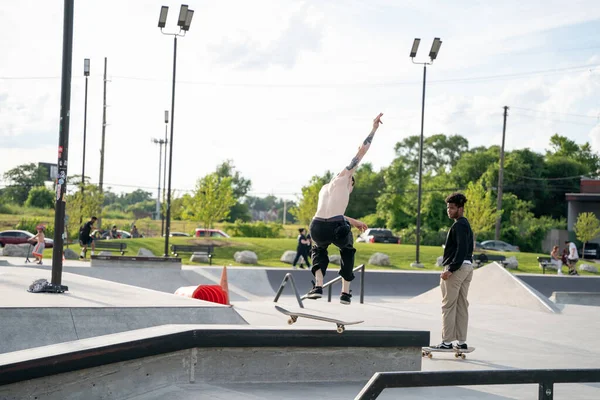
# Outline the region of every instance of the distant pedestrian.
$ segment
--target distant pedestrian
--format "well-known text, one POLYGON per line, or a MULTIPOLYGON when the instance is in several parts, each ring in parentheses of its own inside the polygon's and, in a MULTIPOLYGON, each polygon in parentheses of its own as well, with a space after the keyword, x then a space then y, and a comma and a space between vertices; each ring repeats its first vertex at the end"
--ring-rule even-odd
MULTIPOLYGON (((309 259, 310 241, 307 237, 307 232, 305 228, 299 228, 299 234, 297 238, 297 246, 296 255, 292 264, 292 268, 295 268, 298 261, 302 257, 308 268, 312 267, 309 259)), ((300 268, 304 269, 304 267, 301 259, 299 264, 300 268)))
POLYGON ((33 254, 38 265, 42 265, 43 256, 43 252, 45 248, 45 243, 44 226, 37 226, 37 234, 30 240, 38 242, 34 247, 32 254, 33 254))
POLYGON ((82 248, 81 253, 79 259, 81 260, 85 259, 86 254, 87 250, 87 247, 91 245, 92 249, 92 255, 94 255, 95 249, 95 245, 93 237, 91 235, 93 228, 94 223, 97 221, 97 218, 94 216, 80 228, 79 237, 79 241, 82 248))
POLYGON ((562 275, 562 267, 563 263, 559 254, 559 246, 555 245, 552 250, 551 255, 550 253, 551 259, 551 264, 556 265, 558 273, 558 275, 562 275))
POLYGON ((579 257, 578 252, 576 246, 573 242, 567 241, 564 242, 568 245, 568 252, 567 261, 569 269, 569 275, 579 275, 576 269, 576 265, 579 261, 579 257))

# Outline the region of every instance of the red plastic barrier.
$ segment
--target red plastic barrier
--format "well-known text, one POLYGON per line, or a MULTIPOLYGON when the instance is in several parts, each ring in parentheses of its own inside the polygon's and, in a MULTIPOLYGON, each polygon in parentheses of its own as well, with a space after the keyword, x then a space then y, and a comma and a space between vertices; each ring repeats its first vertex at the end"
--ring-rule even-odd
POLYGON ((175 293, 177 295, 188 297, 200 300, 212 302, 220 304, 227 304, 228 302, 227 295, 220 285, 200 285, 196 287, 196 286, 183 287, 179 288, 175 293))

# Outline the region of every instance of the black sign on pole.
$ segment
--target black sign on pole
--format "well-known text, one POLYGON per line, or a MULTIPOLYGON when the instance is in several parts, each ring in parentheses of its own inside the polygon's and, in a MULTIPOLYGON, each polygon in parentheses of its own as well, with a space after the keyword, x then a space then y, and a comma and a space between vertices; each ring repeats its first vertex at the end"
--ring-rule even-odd
POLYGON ((62 62, 61 95, 60 124, 58 150, 58 175, 56 183, 55 206, 55 215, 54 228, 55 226, 53 253, 52 254, 52 267, 51 284, 46 287, 44 291, 48 292, 61 293, 69 289, 68 287, 61 285, 63 252, 63 244, 65 228, 65 210, 66 202, 65 198, 67 182, 68 148, 69 137, 70 105, 72 66, 74 0, 64 0, 63 49, 62 62))

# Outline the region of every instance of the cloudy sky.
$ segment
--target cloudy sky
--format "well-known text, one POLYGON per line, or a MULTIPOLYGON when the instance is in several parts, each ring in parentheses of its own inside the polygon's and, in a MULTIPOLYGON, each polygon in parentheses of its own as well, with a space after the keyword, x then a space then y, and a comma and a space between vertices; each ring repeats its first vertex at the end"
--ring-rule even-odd
MULTIPOLYGON (((218 164, 228 159, 253 183, 251 195, 273 195, 294 199, 312 175, 344 169, 369 131, 372 118, 383 111, 383 123, 365 160, 379 169, 392 162, 394 143, 420 132, 423 67, 412 63, 408 53, 415 37, 423 39, 416 61, 425 61, 434 36, 443 40, 438 59, 427 70, 425 134, 459 134, 468 138, 471 146, 501 144, 503 106, 510 106, 505 146, 543 151, 555 132, 581 143, 589 142, 600 151, 600 8, 595 0, 502 1, 332 0, 293 1, 289 0, 187 1, 195 12, 190 31, 178 43, 172 187, 179 190, 193 189, 196 179, 213 171, 218 164)), ((88 99, 86 173, 94 183, 99 180, 104 56, 108 61, 105 185, 118 192, 143 188, 154 192, 158 182, 159 147, 151 139, 165 137, 164 110, 170 109, 174 37, 163 35, 157 25, 160 5, 170 6, 166 31, 174 33, 180 2, 147 0, 76 0, 68 175, 81 175, 83 146, 84 58, 91 58, 88 99)), ((0 0, 0 174, 22 162, 57 162, 62 46, 63 0, 0 0)))

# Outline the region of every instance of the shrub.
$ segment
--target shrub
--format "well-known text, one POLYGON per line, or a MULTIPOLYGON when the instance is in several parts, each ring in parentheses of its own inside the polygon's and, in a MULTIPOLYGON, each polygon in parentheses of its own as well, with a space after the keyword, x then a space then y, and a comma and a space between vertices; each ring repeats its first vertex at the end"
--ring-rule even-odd
POLYGON ((53 223, 44 222, 37 218, 30 219, 26 218, 22 218, 14 227, 14 229, 27 231, 35 234, 37 226, 42 225, 46 226, 44 232, 45 236, 50 238, 54 236, 54 227, 53 223))
POLYGON ((224 224, 224 227, 229 234, 234 237, 249 237, 272 238, 277 238, 281 237, 280 233, 284 227, 280 224, 276 223, 255 222, 247 223, 239 220, 232 224, 224 224))

